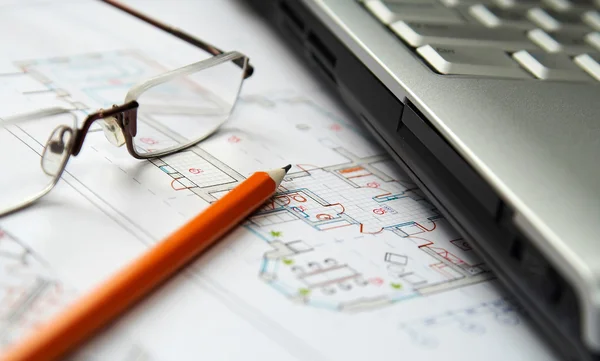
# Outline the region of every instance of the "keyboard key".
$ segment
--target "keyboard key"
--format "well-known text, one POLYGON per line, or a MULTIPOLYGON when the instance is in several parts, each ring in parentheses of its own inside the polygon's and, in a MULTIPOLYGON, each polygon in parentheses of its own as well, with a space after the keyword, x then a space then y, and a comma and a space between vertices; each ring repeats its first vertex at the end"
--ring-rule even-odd
POLYGON ((476 4, 489 4, 491 5, 495 3, 494 0, 440 0, 440 2, 446 6, 451 7, 464 6, 468 6, 476 4))
POLYGON ((454 74, 465 75, 486 76, 508 78, 530 78, 530 76, 519 67, 504 51, 494 48, 474 47, 435 45, 424 45, 416 50, 429 64, 439 72, 443 74, 454 74))
POLYGON ((594 5, 594 0, 569 0, 570 3, 575 7, 593 7, 594 5))
POLYGON ((459 24, 464 22, 458 14, 451 9, 449 9, 438 3, 416 2, 388 2, 377 0, 368 0, 363 3, 379 20, 386 24, 390 24, 396 21, 402 20, 423 22, 459 24))
POLYGON ((483 24, 489 27, 495 27, 502 26, 525 29, 532 29, 536 27, 533 23, 529 21, 525 11, 518 9, 504 8, 488 6, 478 4, 470 7, 469 12, 483 24))
POLYGON ((590 33, 585 36, 585 40, 586 40, 588 44, 592 45, 594 47, 599 51, 600 51, 600 33, 598 32, 592 32, 594 33, 590 33))
POLYGON ((495 0, 495 3, 500 7, 505 8, 509 8, 528 9, 533 7, 537 7, 541 6, 541 0, 495 0))
POLYGON ((582 54, 574 58, 574 62, 579 66, 591 76, 595 78, 596 80, 600 81, 600 53, 594 55, 588 54, 582 54))
POLYGON ((590 28, 582 22, 581 12, 573 11, 555 11, 550 9, 534 8, 528 11, 528 18, 537 24, 545 30, 552 31, 560 29, 579 30, 585 31, 590 28))
POLYGON ((583 11, 591 9, 593 7, 593 3, 589 0, 543 0, 544 4, 558 11, 562 11, 573 10, 578 9, 583 11))
POLYGON ((576 66, 567 55, 561 54, 551 54, 540 51, 531 51, 523 50, 513 54, 513 58, 518 62, 526 69, 539 79, 550 80, 573 81, 589 81, 592 79, 576 66))
POLYGON ((535 29, 528 32, 528 37, 535 43, 548 52, 555 53, 561 52, 570 55, 576 55, 594 51, 592 47, 585 41, 586 32, 576 31, 568 31, 546 32, 540 29, 535 29))
POLYGON ((465 20, 465 25, 469 25, 469 24, 473 25, 480 26, 482 25, 481 21, 471 14, 470 9, 470 7, 460 6, 452 8, 465 20))
POLYGON ((546 5, 560 11, 569 9, 572 5, 571 1, 565 0, 544 0, 544 5, 546 5))
MULTIPOLYGON (((437 0, 379 0, 387 3, 417 3, 421 4, 425 3, 434 4, 438 4, 438 6, 440 2, 437 0)), ((372 0, 362 0, 363 2, 370 1, 372 0)))
POLYGON ((593 11, 588 11, 583 14, 582 19, 587 25, 598 31, 600 31, 600 13, 599 11, 595 11, 591 10, 593 11))
POLYGON ((530 49, 535 50, 540 48, 528 40, 524 31, 513 29, 503 29, 501 30, 471 25, 447 25, 429 24, 399 21, 389 26, 396 34, 413 47, 419 47, 428 44, 463 46, 490 47, 503 50, 514 51, 525 49, 530 49))

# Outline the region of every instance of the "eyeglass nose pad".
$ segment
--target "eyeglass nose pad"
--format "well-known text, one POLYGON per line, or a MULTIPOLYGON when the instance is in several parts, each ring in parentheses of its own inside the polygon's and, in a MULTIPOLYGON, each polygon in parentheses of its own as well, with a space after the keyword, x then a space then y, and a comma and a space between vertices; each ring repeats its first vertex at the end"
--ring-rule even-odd
POLYGON ((59 175, 64 167, 66 161, 70 154, 72 142, 71 143, 73 130, 67 126, 61 125, 54 129, 47 142, 41 157, 41 165, 43 172, 52 177, 59 175))
POLYGON ((100 124, 103 129, 104 134, 107 140, 112 144, 118 147, 124 146, 125 142, 125 138, 123 130, 117 121, 116 117, 108 117, 101 120, 100 124))

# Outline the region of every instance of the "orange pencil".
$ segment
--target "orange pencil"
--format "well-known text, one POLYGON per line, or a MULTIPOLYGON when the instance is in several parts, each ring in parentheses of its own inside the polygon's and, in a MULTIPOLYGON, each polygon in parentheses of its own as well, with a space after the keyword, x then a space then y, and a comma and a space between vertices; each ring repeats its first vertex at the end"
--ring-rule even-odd
POLYGON ((0 356, 1 360, 19 361, 30 360, 40 361, 56 359, 70 351, 117 317, 215 242, 260 206, 273 195, 291 165, 270 171, 255 173, 181 228, 128 265, 93 291, 84 296, 76 303, 21 342, 8 349, 6 354, 0 356))

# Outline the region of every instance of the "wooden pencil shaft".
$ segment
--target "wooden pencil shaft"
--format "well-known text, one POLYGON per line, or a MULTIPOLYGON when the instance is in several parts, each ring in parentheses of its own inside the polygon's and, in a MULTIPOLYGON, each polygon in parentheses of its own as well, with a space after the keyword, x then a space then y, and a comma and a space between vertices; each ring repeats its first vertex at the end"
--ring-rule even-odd
POLYGON ((121 314, 130 307, 210 246, 261 205, 274 193, 277 185, 266 172, 257 172, 243 182, 254 186, 240 185, 232 190, 166 239, 149 250, 124 268, 97 288, 82 298, 55 319, 35 333, 23 343, 8 351, 2 360, 8 361, 41 360, 53 360, 63 355, 121 314))

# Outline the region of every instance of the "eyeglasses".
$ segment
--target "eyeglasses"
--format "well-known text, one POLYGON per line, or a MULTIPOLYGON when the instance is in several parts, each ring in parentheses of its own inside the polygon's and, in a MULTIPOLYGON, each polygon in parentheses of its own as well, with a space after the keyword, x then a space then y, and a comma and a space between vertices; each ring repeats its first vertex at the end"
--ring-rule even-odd
MULTIPOLYGON (((211 135, 228 120, 235 106, 243 80, 251 76, 253 69, 249 64, 249 58, 238 52, 224 52, 211 45, 148 17, 132 9, 111 0, 101 0, 212 54, 211 58, 160 74, 140 82, 129 89, 122 104, 87 115, 79 128, 74 110, 59 108, 50 108, 0 119, 0 143, 14 141, 10 133, 18 132, 28 122, 34 121, 52 130, 40 156, 31 156, 25 159, 19 159, 19 164, 8 172, 0 169, 0 217, 27 207, 48 193, 58 182, 70 157, 79 154, 86 136, 93 124, 99 125, 108 140, 115 146, 126 146, 130 154, 137 159, 146 159, 171 154, 198 143, 211 135)), ((7 164, 12 155, 6 152, 0 152, 0 164, 7 164)))

